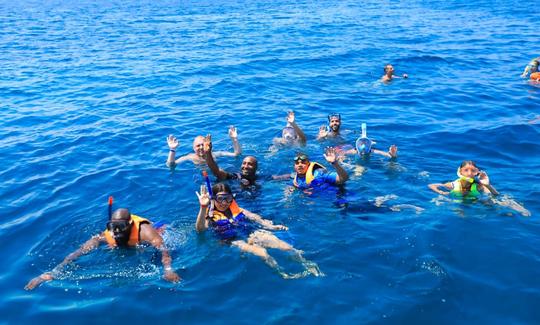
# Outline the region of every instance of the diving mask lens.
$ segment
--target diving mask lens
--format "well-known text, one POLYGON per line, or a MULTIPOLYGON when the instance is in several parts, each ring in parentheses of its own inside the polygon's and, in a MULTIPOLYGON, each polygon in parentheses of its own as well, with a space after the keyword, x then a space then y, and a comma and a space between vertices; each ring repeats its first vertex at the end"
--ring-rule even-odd
POLYGON ((107 223, 107 229, 115 233, 121 232, 125 232, 129 227, 130 225, 130 221, 118 221, 112 222, 112 221, 107 223))
POLYGON ((300 162, 306 162, 308 161, 308 157, 306 155, 302 154, 297 156, 294 159, 294 161, 295 163, 300 162))
POLYGON ((216 201, 221 204, 227 203, 231 203, 233 200, 233 195, 229 194, 225 195, 217 195, 216 197, 216 201))

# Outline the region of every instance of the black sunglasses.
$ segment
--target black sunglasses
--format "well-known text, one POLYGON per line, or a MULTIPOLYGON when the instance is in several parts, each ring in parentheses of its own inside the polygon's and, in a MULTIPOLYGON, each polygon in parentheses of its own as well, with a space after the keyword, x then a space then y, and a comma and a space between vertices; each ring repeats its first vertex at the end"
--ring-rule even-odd
POLYGON ((130 227, 131 223, 130 221, 109 221, 106 226, 107 228, 107 230, 114 232, 123 232, 127 230, 130 227))

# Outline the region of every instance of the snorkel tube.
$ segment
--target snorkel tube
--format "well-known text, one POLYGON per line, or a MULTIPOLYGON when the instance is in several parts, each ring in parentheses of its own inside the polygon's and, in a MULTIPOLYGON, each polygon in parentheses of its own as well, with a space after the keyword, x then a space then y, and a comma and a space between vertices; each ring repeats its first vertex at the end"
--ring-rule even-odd
POLYGON ((480 183, 477 175, 473 178, 467 177, 462 175, 460 172, 461 167, 458 167, 456 173, 460 180, 463 180, 467 182, 472 184, 473 183, 480 183))
POLYGON ((113 196, 109 196, 108 201, 108 220, 111 221, 112 217, 112 210, 113 200, 113 196))
POLYGON ((362 123, 361 126, 362 131, 361 135, 356 141, 356 149, 359 156, 362 157, 370 154, 371 150, 372 142, 367 136, 367 127, 366 123, 362 123))
POLYGON ((208 213, 210 217, 211 216, 213 215, 213 204, 214 204, 212 199, 214 198, 213 191, 212 193, 212 188, 208 174, 206 170, 202 171, 202 173, 205 180, 206 185, 208 193, 210 197, 210 205, 208 213))

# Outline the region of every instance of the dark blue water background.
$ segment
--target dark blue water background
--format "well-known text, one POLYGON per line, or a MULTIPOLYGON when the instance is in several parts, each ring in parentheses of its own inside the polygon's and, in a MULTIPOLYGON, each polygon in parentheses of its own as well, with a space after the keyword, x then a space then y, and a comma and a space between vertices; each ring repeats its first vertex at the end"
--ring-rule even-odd
MULTIPOLYGON (((540 125, 528 122, 539 115, 540 90, 518 77, 526 63, 538 53, 538 3, 531 1, 243 1, 19 1, 0 3, 0 167, 1 323, 176 323, 381 323, 537 323, 540 318, 539 193, 540 125), (322 163, 322 145, 314 137, 329 112, 341 112, 349 143, 357 137, 362 121, 383 151, 394 142, 400 149, 397 163, 375 156, 368 162, 348 162, 352 177, 345 189, 355 202, 367 202, 388 193, 398 197, 387 204, 414 204, 425 209, 420 215, 409 209, 398 212, 346 210, 335 206, 333 195, 310 197, 297 193, 285 196, 286 183, 265 182, 257 198, 239 197, 240 205, 290 227, 289 240, 320 266, 326 277, 284 280, 258 259, 221 244, 211 236, 198 236, 193 228, 199 206, 194 192, 201 182, 198 169, 186 162, 172 172, 164 164, 167 154, 166 135, 173 133, 180 139, 179 153, 189 153, 194 135, 212 133, 216 149, 231 150, 226 126, 236 124, 245 153, 260 158, 260 172, 265 175, 291 172, 294 149, 269 153, 270 140, 279 133, 291 108, 308 136, 307 152, 322 163), (171 222, 165 238, 183 283, 174 286, 162 280, 160 257, 152 249, 118 252, 101 249, 72 263, 59 279, 28 293, 22 289, 28 280, 53 267, 88 238, 104 228, 108 195, 115 195, 116 207, 125 206, 143 217, 171 222), (533 214, 529 219, 498 205, 442 203, 426 184, 454 180, 457 166, 464 159, 476 160, 502 194, 523 204, 533 214), (408 73, 411 78, 384 85, 378 82, 386 63, 393 63, 397 73, 408 73), (354 163, 366 167, 364 175, 354 174, 354 163)), ((277 259, 288 271, 299 268, 287 255, 273 251, 277 259)), ((241 157, 220 159, 221 167, 234 170, 240 166, 241 157)))

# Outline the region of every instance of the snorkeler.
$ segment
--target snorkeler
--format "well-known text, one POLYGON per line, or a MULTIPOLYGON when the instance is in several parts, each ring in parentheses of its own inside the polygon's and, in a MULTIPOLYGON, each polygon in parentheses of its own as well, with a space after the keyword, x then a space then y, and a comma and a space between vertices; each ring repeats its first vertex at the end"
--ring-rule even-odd
MULTIPOLYGON (((473 201, 479 199, 484 194, 489 194, 493 196, 498 196, 499 192, 491 185, 487 172, 479 170, 475 162, 469 160, 467 161, 463 161, 457 170, 458 179, 452 182, 444 183, 437 183, 429 184, 428 187, 435 192, 442 195, 450 195, 455 198, 467 201, 473 201), (441 189, 441 188, 446 189, 446 191, 441 189)), ((530 212, 512 199, 500 200, 493 199, 491 202, 511 208, 525 216, 530 216, 530 212)))
POLYGON ((367 137, 367 128, 366 123, 362 123, 361 127, 362 131, 361 135, 356 141, 355 146, 356 147, 348 150, 339 151, 342 158, 346 155, 358 155, 361 157, 367 157, 372 153, 376 154, 381 155, 388 158, 397 158, 397 152, 398 150, 396 145, 392 144, 389 148, 387 152, 372 148, 374 141, 373 141, 367 137))
POLYGON ((319 140, 331 138, 335 138, 340 136, 341 119, 341 115, 337 113, 333 113, 328 115, 328 123, 327 125, 323 125, 319 128, 319 132, 317 138, 317 140, 319 140))
MULTIPOLYGON (((175 153, 179 143, 176 137, 170 134, 167 138, 167 143, 170 149, 166 163, 167 166, 171 168, 184 161, 189 160, 196 164, 205 164, 204 149, 204 136, 198 136, 194 138, 193 145, 193 152, 180 157, 175 160, 175 153)), ((238 141, 237 131, 235 127, 231 126, 229 129, 228 134, 232 141, 234 152, 218 151, 213 153, 216 157, 227 156, 231 157, 235 157, 241 154, 241 147, 238 141)))
POLYGON ((219 168, 215 159, 212 153, 212 145, 211 136, 207 135, 204 142, 204 155, 206 159, 206 163, 214 175, 219 181, 226 180, 239 180, 242 186, 250 186, 255 185, 256 178, 257 178, 256 174, 258 166, 258 160, 253 156, 247 156, 243 159, 241 167, 240 172, 236 173, 232 173, 219 168))
POLYGON ((298 125, 295 121, 295 114, 293 111, 289 111, 287 117, 287 125, 283 128, 281 137, 273 139, 273 144, 270 148, 271 151, 276 151, 279 146, 287 146, 300 145, 304 146, 307 140, 305 135, 302 129, 298 125))
POLYGON ((151 222, 147 219, 131 214, 128 209, 118 209, 111 215, 105 231, 94 236, 83 244, 80 248, 70 254, 50 272, 46 272, 37 277, 33 278, 25 287, 26 290, 32 290, 43 282, 55 279, 66 265, 75 260, 82 255, 86 254, 97 248, 103 243, 107 243, 110 248, 114 248, 119 247, 123 248, 136 246, 142 242, 146 242, 150 244, 160 251, 162 256, 162 262, 164 269, 164 279, 171 282, 177 282, 181 279, 171 266, 172 260, 160 234, 153 228, 151 222))
POLYGON ((348 174, 339 163, 336 152, 334 148, 330 147, 326 149, 324 156, 327 161, 335 168, 336 172, 328 172, 324 166, 316 162, 311 162, 306 154, 300 153, 294 158, 294 167, 295 173, 291 175, 290 174, 273 176, 273 178, 277 180, 290 178, 292 175, 293 181, 293 186, 300 189, 316 188, 325 184, 334 185, 340 185, 344 183, 348 180, 348 174))
POLYGON ((391 64, 387 64, 384 68, 384 74, 381 78, 381 81, 385 83, 387 83, 391 81, 395 78, 404 78, 404 79, 408 78, 408 75, 407 74, 403 74, 400 76, 394 75, 394 69, 392 65, 391 64))
POLYGON ((538 57, 533 59, 528 63, 523 72, 521 75, 522 78, 525 78, 530 75, 534 73, 536 73, 540 71, 539 67, 540 65, 540 57, 538 57))
POLYGON ((260 257, 269 266, 280 273, 283 278, 298 278, 311 274, 318 277, 323 275, 316 264, 307 260, 302 256, 302 252, 279 238, 269 230, 288 230, 286 226, 273 224, 273 222, 247 210, 240 208, 235 201, 229 186, 224 183, 217 183, 211 187, 211 193, 208 193, 207 186, 202 185, 196 194, 199 200, 200 208, 195 227, 198 232, 203 232, 211 227, 219 238, 238 248, 243 252, 250 253, 260 257), (304 266, 305 271, 298 274, 288 274, 282 271, 280 267, 273 257, 268 254, 267 247, 292 253, 294 258, 304 266), (254 222, 268 230, 258 229, 250 221, 254 222))

